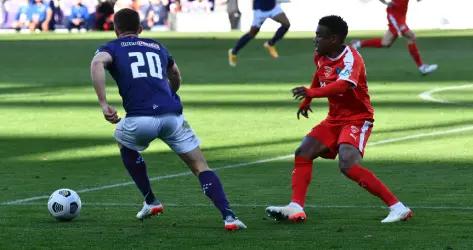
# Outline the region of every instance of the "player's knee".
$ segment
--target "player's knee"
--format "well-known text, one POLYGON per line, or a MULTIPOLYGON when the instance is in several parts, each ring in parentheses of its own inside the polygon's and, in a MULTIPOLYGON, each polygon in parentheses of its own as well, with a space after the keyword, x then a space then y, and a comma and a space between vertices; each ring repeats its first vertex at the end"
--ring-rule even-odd
POLYGON ((255 28, 251 28, 249 32, 247 34, 251 37, 249 38, 253 38, 258 34, 259 30, 260 29, 255 28))
POLYGON ((411 44, 416 42, 416 39, 415 34, 414 36, 408 37, 407 38, 408 43, 411 44))
POLYGON ((315 155, 311 152, 303 147, 299 147, 295 150, 294 155, 296 156, 305 157, 303 158, 310 159, 315 159, 319 156, 317 155, 315 155))
POLYGON ((291 25, 289 21, 288 21, 284 23, 282 23, 282 27, 283 27, 288 30, 289 29, 291 25))
POLYGON ((388 48, 390 48, 393 44, 395 39, 390 40, 384 41, 382 43, 383 47, 388 48))
POLYGON ((360 157, 359 153, 354 151, 354 150, 347 148, 348 149, 340 150, 339 155, 339 164, 340 172, 341 170, 344 174, 350 167, 352 167, 354 164, 359 163, 361 157, 360 157))

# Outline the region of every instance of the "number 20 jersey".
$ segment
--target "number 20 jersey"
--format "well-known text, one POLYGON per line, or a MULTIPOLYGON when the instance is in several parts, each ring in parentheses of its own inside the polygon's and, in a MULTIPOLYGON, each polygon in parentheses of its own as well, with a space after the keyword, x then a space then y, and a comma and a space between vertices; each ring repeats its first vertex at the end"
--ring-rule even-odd
POLYGON ((174 60, 165 47, 159 43, 151 39, 145 39, 132 36, 116 39, 100 47, 96 52, 107 52, 112 56, 113 62, 106 68, 117 83, 123 102, 123 105, 128 117, 135 116, 152 116, 170 113, 181 114, 183 108, 179 97, 170 87, 167 75, 167 69, 174 65, 174 60))

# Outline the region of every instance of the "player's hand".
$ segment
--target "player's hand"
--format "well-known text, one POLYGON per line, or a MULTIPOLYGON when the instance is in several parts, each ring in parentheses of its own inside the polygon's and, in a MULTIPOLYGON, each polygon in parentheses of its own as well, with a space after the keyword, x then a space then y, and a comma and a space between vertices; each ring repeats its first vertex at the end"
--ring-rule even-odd
POLYGON ((301 115, 306 118, 309 118, 309 111, 312 112, 313 112, 310 106, 311 105, 306 105, 301 107, 300 107, 297 112, 297 117, 298 121, 300 119, 300 115, 301 115))
POLYGON ((113 124, 114 124, 118 123, 121 119, 118 115, 116 110, 114 107, 107 104, 103 104, 105 105, 102 105, 102 111, 105 119, 109 122, 113 124))
POLYGON ((300 86, 302 87, 297 87, 292 89, 292 93, 295 100, 301 100, 307 97, 310 97, 308 93, 308 89, 306 87, 300 86))

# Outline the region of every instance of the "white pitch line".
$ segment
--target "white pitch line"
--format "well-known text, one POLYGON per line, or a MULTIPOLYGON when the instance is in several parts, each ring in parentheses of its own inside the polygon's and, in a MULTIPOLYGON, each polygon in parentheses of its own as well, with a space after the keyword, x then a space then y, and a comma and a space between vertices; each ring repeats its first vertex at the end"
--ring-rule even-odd
POLYGON ((449 90, 460 89, 468 88, 469 87, 473 87, 473 84, 465 84, 467 85, 452 86, 448 87, 438 88, 426 91, 419 94, 419 97, 424 100, 434 102, 447 104, 451 104, 455 102, 453 102, 433 97, 432 94, 449 90))
MULTIPOLYGON (((370 146, 374 146, 415 139, 455 133, 473 130, 473 126, 467 126, 448 130, 439 131, 428 133, 423 133, 407 136, 402 137, 383 140, 367 144, 370 146)), ((264 163, 288 159, 294 156, 292 155, 288 155, 265 159, 249 162, 229 165, 221 167, 214 168, 214 170, 219 170, 235 168, 245 167, 259 164, 264 163)), ((125 186, 134 185, 134 182, 126 182, 83 189, 77 190, 78 193, 84 193, 103 190, 108 189, 125 186)), ((18 204, 33 201, 44 199, 46 199, 50 196, 43 195, 45 196, 37 196, 28 198, 9 201, 4 202, 0 203, 0 205, 5 205, 18 204)), ((189 172, 183 172, 175 174, 154 177, 150 178, 150 181, 154 181, 158 180, 169 179, 178 177, 191 175, 193 173, 189 172)))
MULTIPOLYGON (((305 205, 306 208, 329 209, 333 208, 340 209, 350 209, 354 208, 369 209, 387 209, 387 206, 357 205, 305 205)), ((473 211, 473 207, 469 206, 462 207, 456 206, 437 206, 413 205, 415 206, 408 206, 413 209, 441 210, 458 210, 473 211)), ((82 206, 91 207, 136 207, 138 208, 142 205, 138 203, 97 203, 91 202, 93 203, 82 203, 82 206)), ((211 203, 204 204, 202 203, 190 204, 163 203, 165 207, 214 207, 211 203)), ((267 207, 269 204, 231 204, 231 207, 253 208, 254 207, 267 207)), ((29 203, 7 204, 2 205, 4 206, 43 206, 46 204, 37 202, 35 203, 29 203)))
MULTIPOLYGON (((432 133, 421 133, 402 137, 383 140, 376 142, 368 143, 368 146, 373 146, 409 140, 440 135, 443 135, 473 130, 473 126, 462 127, 448 130, 431 132, 432 133)), ((293 154, 265 159, 249 162, 229 165, 217 168, 213 170, 220 170, 234 168, 244 167, 291 158, 293 154)), ((469 87, 473 87, 473 84, 466 84, 468 85, 453 86, 451 87, 439 88, 424 92, 419 95, 422 99, 435 102, 444 103, 452 103, 450 102, 433 98, 431 94, 447 90, 469 87)), ((89 188, 82 189, 77 191, 79 193, 84 193, 103 190, 118 187, 134 185, 134 182, 126 182, 89 188)), ((2 202, 0 205, 6 205, 19 204, 48 198, 49 196, 43 195, 45 196, 37 196, 28 198, 2 202)), ((189 172, 183 172, 175 174, 154 177, 150 178, 150 181, 161 180, 190 175, 193 173, 189 172)))

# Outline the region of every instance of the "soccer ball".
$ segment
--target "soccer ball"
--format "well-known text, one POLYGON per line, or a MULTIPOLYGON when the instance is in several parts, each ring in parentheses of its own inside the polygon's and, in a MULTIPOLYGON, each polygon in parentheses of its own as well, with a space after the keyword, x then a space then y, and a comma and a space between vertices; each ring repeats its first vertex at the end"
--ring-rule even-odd
POLYGON ((48 209, 51 215, 58 220, 63 221, 67 221, 71 220, 79 215, 81 207, 81 201, 79 195, 74 191, 70 189, 62 188, 64 189, 59 189, 53 192, 49 198, 48 203, 48 209))

